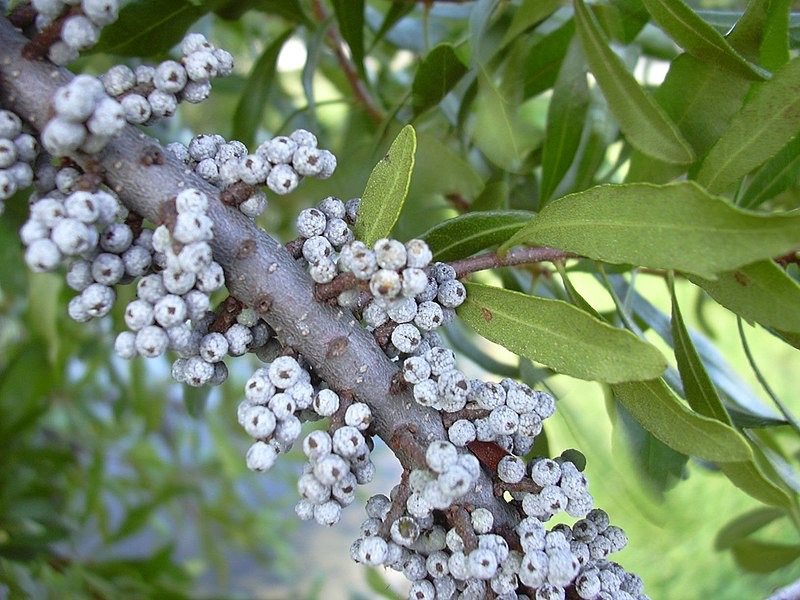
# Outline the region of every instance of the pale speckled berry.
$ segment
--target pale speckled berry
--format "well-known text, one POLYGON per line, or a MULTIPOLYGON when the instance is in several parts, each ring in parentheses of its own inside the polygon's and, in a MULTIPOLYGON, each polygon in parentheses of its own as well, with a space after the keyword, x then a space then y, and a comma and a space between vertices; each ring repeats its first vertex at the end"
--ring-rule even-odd
POLYGON ((212 261, 208 266, 197 274, 196 283, 198 290, 207 293, 211 293, 219 289, 224 285, 225 281, 224 273, 221 266, 217 263, 212 261))
POLYGON ((313 402, 313 408, 320 416, 331 416, 339 409, 339 395, 328 389, 322 389, 317 394, 313 402))
POLYGON ((261 441, 256 441, 248 450, 246 457, 246 464, 249 469, 258 472, 263 472, 268 470, 273 466, 277 459, 279 453, 277 447, 273 444, 261 441))
POLYGON ((277 194, 282 195, 290 193, 296 189, 299 183, 300 178, 296 171, 290 165, 284 164, 278 164, 273 167, 268 176, 266 182, 268 188, 277 194))
POLYGON ((464 419, 459 419, 452 424, 448 430, 448 438, 455 446, 463 447, 476 439, 476 429, 474 425, 471 421, 464 419))
POLYGON ((130 331, 123 331, 118 334, 115 340, 114 347, 115 353, 122 358, 130 360, 137 356, 137 352, 135 344, 136 334, 130 331))
POLYGON ((352 426, 361 431, 366 430, 372 422, 372 414, 370 409, 365 403, 355 402, 348 407, 345 413, 345 421, 346 425, 352 426))
POLYGON ((135 343, 137 352, 141 355, 148 358, 154 358, 161 355, 166 351, 168 343, 168 338, 165 331, 160 327, 153 325, 149 325, 140 329, 136 334, 136 338, 135 343))
POLYGON ((224 333, 229 345, 228 353, 232 356, 240 356, 246 353, 249 345, 252 341, 252 334, 249 328, 239 324, 235 323, 224 333))

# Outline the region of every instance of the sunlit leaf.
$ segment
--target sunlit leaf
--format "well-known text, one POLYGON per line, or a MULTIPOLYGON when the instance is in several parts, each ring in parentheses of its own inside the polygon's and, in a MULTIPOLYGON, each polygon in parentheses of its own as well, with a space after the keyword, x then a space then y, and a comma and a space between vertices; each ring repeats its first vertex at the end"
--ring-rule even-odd
POLYGON ((562 301, 543 298, 474 283, 467 283, 467 299, 457 313, 478 333, 520 355, 543 364, 559 372, 583 379, 610 382, 648 379, 660 374, 666 366, 665 358, 653 347, 627 331, 615 328, 562 301))

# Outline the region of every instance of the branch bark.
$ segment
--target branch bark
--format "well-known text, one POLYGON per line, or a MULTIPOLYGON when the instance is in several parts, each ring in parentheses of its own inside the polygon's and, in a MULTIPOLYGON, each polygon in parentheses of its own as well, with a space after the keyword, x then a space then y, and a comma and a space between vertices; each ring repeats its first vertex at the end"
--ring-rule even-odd
MULTIPOLYGON (((220 192, 167 153, 162 165, 146 159, 161 148, 158 141, 130 125, 97 156, 92 157, 104 170, 104 179, 127 207, 153 222, 158 222, 160 206, 188 186, 202 190, 211 199, 209 213, 214 225, 212 248, 215 260, 223 267, 229 293, 256 311, 276 332, 283 343, 296 349, 333 388, 352 391, 354 397, 372 407, 374 431, 388 444, 406 470, 425 467, 415 453, 393 443, 393 433, 400 431, 411 431, 418 445, 425 448, 431 440, 447 439, 441 418, 436 411, 418 405, 408 391, 390 394, 390 385, 399 368, 385 356, 369 333, 358 323, 351 312, 315 301, 313 282, 279 242, 255 225, 235 208, 225 205, 220 199, 220 192), (331 344, 336 344, 338 352, 330 352, 331 344)), ((20 54, 28 40, 4 17, 0 17, 0 103, 12 110, 38 131, 46 124, 50 100, 57 88, 69 81, 73 74, 48 62, 24 60, 20 54)), ((499 528, 519 519, 515 509, 493 496, 493 485, 487 474, 482 472, 478 484, 461 502, 490 509, 499 528)), ((91 163, 88 156, 74 156, 75 160, 84 167, 91 163)))

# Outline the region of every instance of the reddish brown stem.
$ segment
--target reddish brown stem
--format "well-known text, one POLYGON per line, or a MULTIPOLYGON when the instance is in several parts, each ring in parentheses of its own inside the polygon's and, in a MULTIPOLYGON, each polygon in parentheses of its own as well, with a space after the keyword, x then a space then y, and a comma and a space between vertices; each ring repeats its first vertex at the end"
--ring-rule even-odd
POLYGON ((315 285, 315 296, 318 301, 322 302, 336 298, 344 291, 355 287, 360 284, 359 280, 350 272, 337 275, 331 282, 315 285))
POLYGON ((446 511, 446 515, 449 525, 456 530, 456 532, 462 540, 464 545, 464 553, 468 554, 478 547, 478 541, 472 523, 470 515, 464 507, 460 505, 453 505, 446 511))
POLYGON ((452 262, 451 266, 455 269, 457 278, 461 278, 473 272, 495 268, 550 261, 559 261, 569 258, 577 258, 575 254, 548 247, 518 247, 510 250, 503 256, 495 252, 483 254, 452 262))
POLYGON ((22 52, 23 58, 30 60, 38 60, 44 58, 53 44, 60 39, 62 27, 66 19, 74 15, 83 14, 80 6, 74 6, 52 22, 39 32, 34 35, 30 42, 26 44, 22 52))
POLYGON ((390 536, 391 525, 405 513, 407 500, 412 493, 408 484, 409 470, 404 470, 402 474, 398 489, 386 517, 383 521, 379 530, 378 535, 388 540, 390 536))
POLYGON ((239 300, 232 296, 228 296, 220 305, 217 310, 216 318, 209 328, 209 332, 224 333, 233 325, 244 306, 239 300))
POLYGON ((484 409, 466 408, 454 413, 443 413, 442 418, 443 424, 448 428, 451 426, 457 421, 461 419, 465 419, 471 421, 478 419, 487 417, 491 411, 484 409))
MULTIPOLYGON (((344 42, 336 25, 330 25, 327 34, 328 44, 334 53, 359 103, 363 106, 371 120, 378 124, 382 123, 384 118, 382 112, 366 87, 353 62, 343 50, 344 42)), ((313 0, 312 7, 314 14, 318 21, 325 21, 328 17, 327 11, 322 4, 321 0, 313 0)))

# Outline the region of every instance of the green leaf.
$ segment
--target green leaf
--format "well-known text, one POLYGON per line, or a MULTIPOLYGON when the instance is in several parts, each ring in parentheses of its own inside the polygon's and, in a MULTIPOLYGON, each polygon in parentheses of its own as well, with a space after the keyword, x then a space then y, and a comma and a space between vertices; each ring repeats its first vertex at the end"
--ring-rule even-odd
POLYGON ((790 332, 800 333, 800 313, 797 309, 800 304, 800 285, 770 259, 746 265, 736 270, 722 273, 713 281, 689 275, 690 280, 702 288, 716 301, 749 322, 757 322, 763 325, 790 332))
POLYGON ((800 545, 779 544, 754 540, 742 540, 733 545, 731 550, 736 563, 744 570, 757 573, 769 573, 789 564, 800 558, 800 545))
POLYGON ((746 79, 762 81, 769 75, 764 70, 752 64, 743 57, 710 25, 681 0, 641 0, 656 21, 679 45, 692 55, 699 59, 729 70, 746 79))
POLYGON ((760 59, 764 67, 773 71, 778 69, 790 60, 789 39, 789 15, 791 7, 791 0, 772 0, 769 5, 760 52, 760 59))
POLYGON ((363 73, 364 48, 364 0, 332 0, 333 9, 337 20, 340 33, 342 37, 348 45, 350 49, 353 61, 358 69, 363 73))
POLYGON ((464 75, 468 69, 458 57, 449 43, 442 43, 432 49, 419 65, 412 86, 412 103, 414 115, 418 115, 435 106, 447 95, 464 75))
POLYGON ((415 6, 411 3, 398 3, 394 2, 389 5, 379 29, 373 39, 370 49, 374 47, 400 20, 414 10, 415 6))
POLYGON ((476 172, 474 168, 464 157, 461 152, 454 149, 439 136, 429 133, 420 133, 417 137, 417 146, 414 173, 409 193, 410 198, 416 199, 434 194, 446 195, 451 194, 459 194, 467 199, 477 195, 483 184, 482 178, 476 172))
POLYGON ((562 62, 575 32, 575 24, 574 19, 569 19, 557 29, 547 35, 531 47, 525 64, 524 79, 524 94, 526 98, 537 95, 547 89, 551 88, 555 82, 562 62))
POLYGON ((193 418, 198 419, 204 416, 211 388, 207 386, 197 387, 188 386, 183 386, 183 398, 187 413, 193 418))
POLYGON ((126 56, 152 56, 165 52, 180 41, 190 26, 207 12, 206 8, 198 6, 186 0, 175 0, 167 2, 160 0, 137 0, 128 4, 120 11, 118 20, 103 28, 99 41, 92 49, 92 54, 105 53, 126 56))
MULTIPOLYGON (((683 320, 672 284, 671 284, 672 306, 672 329, 675 353, 686 399, 691 407, 700 414, 732 426, 733 423, 696 349, 683 320)), ((790 496, 768 478, 755 461, 751 451, 748 460, 737 462, 726 462, 719 465, 727 477, 738 487, 757 500, 780 507, 791 508, 793 503, 790 496)), ((742 443, 748 445, 746 439, 740 435, 742 443)))
POLYGON ((509 193, 509 185, 504 181, 500 180, 498 181, 488 181, 485 185, 483 189, 470 205, 469 211, 487 211, 503 209, 507 204, 509 193))
POLYGON ((375 568, 368 568, 365 575, 369 588, 376 596, 390 600, 402 600, 402 597, 394 591, 390 585, 384 578, 382 572, 375 568))
POLYGON ((800 95, 796 92, 800 84, 800 57, 791 61, 775 73, 772 79, 760 85, 751 99, 732 120, 730 125, 704 159, 696 176, 696 180, 713 194, 726 191, 742 177, 776 153, 800 131, 800 95))
POLYGON ((298 0, 227 0, 222 4, 218 1, 214 3, 218 5, 213 12, 224 19, 233 21, 241 18, 246 11, 254 10, 268 14, 280 16, 289 21, 307 26, 311 29, 313 25, 301 7, 298 0))
POLYGON ((749 511, 736 517, 730 521, 720 529, 715 537, 714 546, 716 550, 725 550, 732 547, 735 543, 747 537, 779 518, 786 515, 783 511, 774 508, 766 507, 761 507, 749 511))
POLYGON ((580 143, 587 111, 589 107, 589 87, 586 81, 586 67, 582 51, 574 39, 561 66, 547 113, 547 125, 542 152, 542 174, 540 206, 548 201, 571 165, 580 143))
POLYGON ((729 426, 707 417, 697 414, 687 407, 661 378, 648 381, 640 381, 616 384, 612 386, 613 394, 641 425, 669 447, 681 453, 718 463, 744 461, 751 457, 750 448, 737 431, 729 426))
POLYGON ((480 335, 520 355, 548 366, 558 372, 582 379, 607 382, 618 382, 653 378, 663 372, 667 364, 660 352, 628 331, 614 328, 566 302, 538 297, 475 283, 466 283, 467 299, 458 310, 458 314, 480 335))
POLYGON ((278 55, 287 39, 292 35, 294 29, 290 28, 285 31, 265 49, 251 70, 245 88, 237 105, 233 119, 233 131, 232 136, 248 146, 252 145, 256 131, 263 117, 275 72, 278 55))
POLYGON ((400 214, 408 192, 414 166, 417 141, 414 128, 407 124, 396 137, 388 151, 373 169, 363 193, 359 210, 359 218, 355 225, 355 237, 371 247, 378 240, 390 234, 400 214))
POLYGON ((761 167, 749 180, 745 189, 737 203, 744 208, 754 208, 759 206, 764 202, 777 196, 788 189, 800 184, 800 136, 796 136, 774 156, 761 167))
POLYGON ((682 317, 675 293, 674 287, 670 280, 670 288, 672 300, 672 332, 676 359, 683 384, 685 397, 690 406, 698 413, 717 420, 728 425, 732 425, 732 421, 725 408, 694 346, 682 317))
POLYGON ((609 105, 610 109, 630 143, 640 151, 669 163, 686 164, 694 161, 694 153, 673 122, 651 97, 645 93, 617 55, 609 47, 595 19, 581 0, 574 0, 576 25, 587 61, 609 105))
POLYGON ((501 49, 522 33, 531 28, 551 15, 561 4, 560 0, 523 0, 522 4, 517 8, 500 44, 501 49))
POLYGON ((443 222, 436 225, 420 236, 427 242, 433 252, 436 261, 450 261, 470 256, 481 250, 500 244, 521 228, 534 214, 527 211, 486 211, 468 213, 443 222))
POLYGON ((710 278, 721 272, 728 271, 764 258, 780 255, 796 247, 800 238, 800 214, 780 214, 768 215, 743 211, 721 198, 712 196, 693 182, 688 181, 662 185, 636 184, 602 185, 558 199, 549 204, 527 225, 502 246, 502 250, 518 244, 546 245, 612 264, 633 264, 652 268, 673 269, 710 278))
MULTIPOLYGON (((699 60, 688 54, 683 54, 673 60, 664 82, 654 91, 654 98, 674 122, 699 157, 704 155, 726 129, 732 117, 738 111, 751 83, 725 70, 699 60)), ((671 165, 647 156, 639 152, 634 152, 626 182, 645 181, 652 183, 664 183, 686 171, 685 166, 671 165)))
POLYGON ((485 71, 481 69, 478 80, 478 92, 475 103, 475 118, 472 134, 475 145, 495 164, 505 170, 513 172, 519 169, 525 154, 533 145, 534 137, 533 132, 521 120, 516 111, 516 107, 509 102, 491 80, 485 71))

